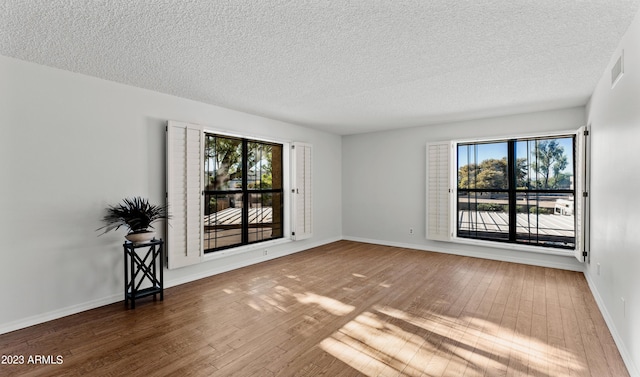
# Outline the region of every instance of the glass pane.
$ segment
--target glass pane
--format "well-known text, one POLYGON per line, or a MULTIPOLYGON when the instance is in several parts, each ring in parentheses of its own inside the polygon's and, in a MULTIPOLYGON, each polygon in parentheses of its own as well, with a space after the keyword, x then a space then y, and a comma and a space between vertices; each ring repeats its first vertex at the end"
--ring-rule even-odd
POLYGON ((282 146, 265 143, 255 142, 248 142, 248 176, 248 190, 271 189, 278 189, 282 188, 282 146))
POLYGON ((205 174, 204 247, 206 252, 282 237, 284 233, 282 196, 283 184, 282 154, 283 150, 282 145, 210 134, 205 134, 205 174))
POLYGON ((477 192, 459 191, 457 204, 458 212, 458 236, 468 238, 488 239, 509 241, 509 215, 508 194, 504 192, 477 192))
POLYGON ((279 193, 258 193, 249 195, 249 242, 253 242, 282 237, 283 232, 282 202, 282 195, 279 193))
POLYGON ((204 239, 204 249, 206 250, 242 244, 242 194, 212 194, 210 195, 205 195, 204 239))
POLYGON ((517 141, 515 146, 517 185, 517 189, 542 189, 546 190, 561 189, 573 189, 574 172, 573 155, 573 137, 565 137, 563 138, 533 139, 517 141))
POLYGON ((458 144, 458 189, 486 189, 491 190, 504 189, 508 188, 507 150, 508 146, 508 142, 500 142, 496 143, 470 144, 458 144))
POLYGON ((551 246, 571 248, 575 247, 574 195, 570 194, 555 194, 517 193, 516 210, 516 241, 545 246, 551 246))
POLYGON ((205 138, 205 190, 240 190, 242 186, 242 141, 238 139, 222 137, 208 134, 205 138))

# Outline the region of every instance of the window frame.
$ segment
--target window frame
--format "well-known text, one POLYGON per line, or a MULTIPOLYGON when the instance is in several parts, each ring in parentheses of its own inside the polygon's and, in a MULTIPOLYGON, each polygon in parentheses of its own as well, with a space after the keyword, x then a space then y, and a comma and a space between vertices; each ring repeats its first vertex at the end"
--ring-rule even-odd
POLYGON ((426 240, 435 241, 509 250, 563 256, 574 256, 578 261, 583 262, 588 261, 590 244, 589 238, 590 208, 589 198, 590 182, 590 134, 588 125, 584 125, 579 128, 575 129, 530 133, 499 135, 488 137, 433 141, 427 142, 426 148, 426 240), (455 233, 457 217, 455 204, 457 193, 457 154, 455 148, 458 143, 485 142, 517 138, 536 138, 555 137, 565 135, 576 135, 576 155, 575 167, 578 171, 574 182, 576 191, 575 206, 575 217, 578 230, 575 250, 553 248, 549 247, 471 239, 456 237, 455 233))
MULTIPOLYGON (((249 258, 253 260, 267 260, 279 255, 278 251, 271 254, 267 248, 276 247, 312 236, 312 227, 305 227, 302 232, 293 212, 299 209, 295 200, 302 195, 312 197, 312 187, 309 183, 313 172, 311 164, 304 164, 302 186, 299 191, 295 185, 300 184, 299 173, 294 171, 297 155, 291 151, 294 146, 305 144, 310 151, 312 145, 285 139, 268 137, 247 133, 239 134, 228 130, 175 120, 168 120, 166 125, 165 150, 166 163, 165 170, 166 196, 171 216, 166 223, 165 234, 165 257, 168 269, 176 269, 228 257, 239 257, 244 254, 253 254, 249 258), (233 137, 249 138, 260 141, 283 144, 284 233, 285 237, 228 249, 205 255, 203 251, 203 225, 204 185, 204 132, 233 137), (296 231, 296 237, 291 234, 296 231)), ((313 210, 306 206, 302 210, 305 216, 313 210)))
MULTIPOLYGON (((215 131, 204 130, 203 134, 204 144, 204 148, 206 151, 206 140, 210 137, 237 140, 240 142, 241 150, 241 156, 240 163, 242 168, 241 179, 241 185, 240 189, 206 190, 206 182, 203 188, 203 217, 204 215, 204 209, 208 206, 206 202, 208 197, 220 195, 240 195, 242 199, 240 231, 240 242, 238 243, 211 248, 206 247, 207 242, 204 220, 203 223, 203 242, 202 251, 205 256, 222 251, 241 248, 250 245, 261 244, 267 242, 280 240, 287 237, 287 207, 285 207, 285 194, 288 190, 285 189, 285 150, 288 149, 286 143, 281 142, 264 140, 251 137, 230 135, 215 131), (280 157, 280 188, 276 189, 272 188, 268 189, 262 188, 249 188, 248 171, 249 144, 256 143, 266 145, 279 146, 281 150, 280 157), (280 198, 280 205, 279 218, 281 219, 280 236, 250 241, 251 225, 249 218, 250 202, 252 194, 266 194, 279 194, 280 198)), ((206 181, 206 162, 203 165, 203 175, 206 181)), ((207 154, 203 152, 203 157, 207 154)), ((272 214, 272 219, 276 218, 272 214)))
MULTIPOLYGON (((573 228, 573 244, 568 245, 554 244, 550 242, 546 244, 542 241, 523 241, 517 230, 518 197, 523 194, 527 195, 550 194, 568 194, 573 196, 575 202, 577 195, 577 185, 573 184, 573 188, 566 189, 520 188, 516 185, 517 143, 522 142, 528 142, 537 140, 546 141, 557 139, 571 139, 572 178, 577 177, 578 168, 576 163, 577 145, 576 135, 575 131, 570 133, 539 136, 522 136, 490 139, 481 141, 456 141, 452 143, 455 149, 454 158, 454 167, 455 185, 453 185, 453 212, 456 218, 455 225, 452 229, 454 238, 516 244, 553 249, 574 250, 578 245, 578 234, 577 217, 574 215, 573 228), (460 170, 458 165, 461 146, 475 146, 485 144, 498 144, 505 143, 507 148, 505 157, 507 161, 506 170, 506 188, 495 187, 491 188, 459 188, 460 170), (496 236, 492 237, 488 235, 483 236, 484 233, 494 233, 475 230, 463 231, 460 226, 459 216, 460 192, 476 193, 476 205, 478 193, 503 193, 507 195, 507 208, 508 228, 507 232, 495 232, 496 236)), ((541 240, 539 231, 534 238, 541 240)), ((479 164, 483 161, 475 161, 474 164, 479 164)))

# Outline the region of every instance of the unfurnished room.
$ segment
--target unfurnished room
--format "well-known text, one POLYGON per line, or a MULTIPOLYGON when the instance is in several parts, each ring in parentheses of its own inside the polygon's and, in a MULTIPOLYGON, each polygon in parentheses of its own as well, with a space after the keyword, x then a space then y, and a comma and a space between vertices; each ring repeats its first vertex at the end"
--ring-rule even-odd
POLYGON ((69 1, 0 1, 0 233, 3 261, 0 265, 0 376, 543 376, 640 377, 640 204, 636 203, 640 152, 640 0, 434 1, 407 0, 69 1))

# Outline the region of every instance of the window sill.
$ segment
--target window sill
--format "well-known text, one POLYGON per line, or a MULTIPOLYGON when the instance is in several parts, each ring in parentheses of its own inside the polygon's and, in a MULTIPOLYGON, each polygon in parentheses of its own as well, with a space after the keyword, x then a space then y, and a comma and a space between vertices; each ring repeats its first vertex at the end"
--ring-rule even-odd
POLYGON ((528 252, 551 255, 565 256, 574 257, 574 250, 570 249, 561 249, 537 246, 533 246, 518 244, 514 244, 481 240, 476 240, 453 237, 450 242, 455 243, 493 248, 497 248, 523 252, 528 252))
POLYGON ((203 255, 202 260, 204 262, 215 260, 227 257, 239 255, 248 253, 253 252, 257 250, 265 249, 284 244, 291 242, 293 241, 289 238, 282 238, 280 239, 272 240, 249 245, 240 246, 235 248, 232 248, 206 254, 203 255))

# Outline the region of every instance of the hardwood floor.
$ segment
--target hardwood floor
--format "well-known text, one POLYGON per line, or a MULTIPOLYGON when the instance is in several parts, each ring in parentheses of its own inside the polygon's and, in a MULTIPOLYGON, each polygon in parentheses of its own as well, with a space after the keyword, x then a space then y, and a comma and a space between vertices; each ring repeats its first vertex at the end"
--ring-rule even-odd
POLYGON ((121 302, 0 336, 0 355, 24 355, 24 365, 0 365, 0 376, 348 376, 629 376, 582 273, 346 241, 341 241, 303 252, 165 290, 165 301, 140 300, 135 310, 126 310, 121 302), (29 356, 43 355, 54 361, 59 354, 63 364, 47 365, 27 364, 29 356))

